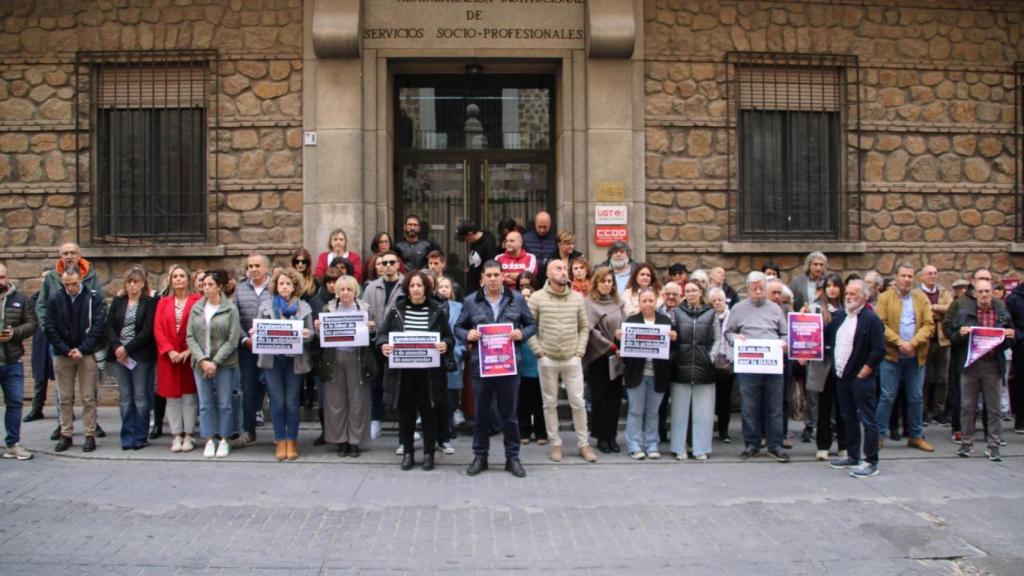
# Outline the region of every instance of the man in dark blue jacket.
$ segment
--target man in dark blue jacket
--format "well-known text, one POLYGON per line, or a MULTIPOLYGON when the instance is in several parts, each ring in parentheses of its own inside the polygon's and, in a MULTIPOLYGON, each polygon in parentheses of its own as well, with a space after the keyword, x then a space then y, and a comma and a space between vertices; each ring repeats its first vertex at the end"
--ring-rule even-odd
POLYGON ((65 269, 61 276, 63 289, 51 295, 47 304, 44 324, 48 340, 53 347, 55 368, 60 398, 61 435, 55 448, 59 452, 66 451, 72 444, 75 383, 77 378, 83 406, 83 418, 85 430, 84 452, 95 451, 96 419, 96 392, 98 369, 93 354, 105 348, 104 334, 106 321, 106 306, 101 295, 94 291, 83 288, 82 277, 79 269, 65 269))
POLYGON ((26 298, 9 279, 5 264, 0 264, 0 387, 4 396, 6 441, 2 457, 6 459, 28 460, 33 457, 31 452, 20 445, 21 416, 24 393, 23 341, 31 337, 38 327, 34 307, 29 306, 26 298))
POLYGON ((826 352, 833 355, 833 365, 838 378, 837 395, 845 427, 848 457, 830 461, 830 467, 838 469, 853 468, 850 475, 861 479, 878 474, 879 436, 876 415, 878 397, 875 376, 885 355, 884 327, 878 316, 865 306, 869 298, 868 289, 862 280, 853 280, 846 287, 845 308, 834 313, 825 333, 826 352), (864 429, 864 464, 860 462, 861 440, 861 425, 864 429))
POLYGON ((481 279, 482 288, 468 296, 455 326, 455 337, 466 344, 470 359, 469 366, 473 381, 475 425, 473 445, 474 459, 466 473, 473 477, 488 468, 489 435, 492 428, 490 407, 496 395, 504 438, 506 470, 519 478, 526 475, 519 458, 520 438, 517 411, 522 356, 520 350, 521 344, 536 333, 536 325, 523 297, 519 292, 503 288, 501 266, 497 261, 489 260, 483 264, 481 279), (481 338, 480 325, 512 323, 511 339, 515 346, 516 375, 481 377, 479 346, 481 338))
POLYGON ((1014 377, 1011 383, 1010 395, 1012 408, 1015 415, 1014 432, 1024 435, 1024 283, 1017 285, 1006 298, 1006 306, 1012 318, 1015 330, 1015 337, 1012 344, 1012 357, 1014 377))

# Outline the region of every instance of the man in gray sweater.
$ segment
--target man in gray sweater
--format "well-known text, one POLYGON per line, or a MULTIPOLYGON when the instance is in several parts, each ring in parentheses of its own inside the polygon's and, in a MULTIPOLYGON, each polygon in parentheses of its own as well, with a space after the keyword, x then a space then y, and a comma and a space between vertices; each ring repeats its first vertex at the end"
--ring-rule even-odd
POLYGON ((252 353, 252 341, 248 333, 262 303, 270 300, 272 296, 269 286, 270 260, 264 254, 255 253, 246 258, 246 271, 247 279, 239 284, 235 293, 235 302, 238 308, 241 327, 238 359, 242 392, 241 412, 242 416, 240 435, 232 448, 243 448, 256 442, 256 434, 257 412, 262 409, 265 388, 261 386, 259 369, 257 365, 257 356, 252 353))
MULTIPOLYGON (((761 437, 766 432, 769 451, 779 462, 789 462, 789 456, 782 447, 783 376, 781 366, 778 374, 758 374, 736 373, 741 399, 741 411, 745 448, 740 458, 746 459, 759 453, 761 437)), ((749 339, 762 339, 783 340, 783 349, 785 353, 787 330, 787 319, 781 307, 766 298, 766 279, 763 273, 754 271, 749 274, 746 281, 747 298, 732 308, 724 334, 729 344, 749 339)))

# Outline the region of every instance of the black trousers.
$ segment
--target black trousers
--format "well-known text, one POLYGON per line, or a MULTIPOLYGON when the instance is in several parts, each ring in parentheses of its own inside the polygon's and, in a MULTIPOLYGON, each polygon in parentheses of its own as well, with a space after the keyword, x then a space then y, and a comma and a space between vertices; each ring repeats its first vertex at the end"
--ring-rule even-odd
POLYGON ((163 397, 158 394, 154 393, 154 403, 153 410, 154 424, 159 427, 162 427, 166 412, 167 402, 166 398, 163 397))
POLYGON ((519 458, 520 434, 517 415, 517 401, 521 378, 517 375, 487 378, 473 377, 475 409, 474 407, 475 421, 473 443, 473 451, 475 456, 487 457, 489 452, 491 430, 495 428, 502 430, 505 456, 506 460, 519 458), (489 408, 497 401, 498 422, 492 421, 493 413, 489 408))
POLYGON ((715 406, 717 421, 716 427, 719 438, 724 438, 729 436, 729 428, 731 416, 732 404, 732 396, 735 376, 731 371, 718 370, 716 375, 715 406))
POLYGON ((422 422, 424 453, 434 453, 437 443, 437 432, 436 413, 431 398, 429 370, 403 370, 401 376, 398 406, 399 436, 400 442, 406 454, 412 454, 414 450, 414 436, 417 413, 422 422))
POLYGON ((622 378, 610 379, 608 356, 597 358, 588 368, 586 380, 590 387, 591 397, 591 434, 600 441, 610 441, 616 438, 618 431, 618 422, 621 409, 623 389, 622 378))
POLYGON ((816 444, 817 450, 827 450, 831 448, 833 432, 833 422, 834 420, 838 450, 846 450, 846 434, 842 412, 839 406, 837 391, 837 382, 834 371, 830 370, 819 398, 816 431, 816 444))
POLYGON ((520 437, 528 440, 532 435, 538 440, 547 439, 547 433, 543 413, 543 408, 539 377, 521 377, 519 395, 519 400, 517 410, 519 423, 520 437))

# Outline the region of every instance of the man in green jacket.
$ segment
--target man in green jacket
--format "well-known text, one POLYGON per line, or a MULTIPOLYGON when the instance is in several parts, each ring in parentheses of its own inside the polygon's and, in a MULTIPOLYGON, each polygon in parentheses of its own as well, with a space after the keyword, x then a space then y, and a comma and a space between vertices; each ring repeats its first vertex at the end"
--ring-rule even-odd
POLYGON ((542 290, 533 295, 527 303, 537 325, 537 333, 527 341, 538 360, 545 420, 548 437, 552 444, 549 456, 552 461, 561 462, 562 453, 557 410, 559 378, 564 382, 572 413, 573 424, 581 457, 590 462, 595 462, 597 457, 590 445, 584 398, 584 384, 581 360, 585 353, 589 334, 589 329, 583 297, 569 288, 570 283, 566 264, 560 258, 550 261, 547 267, 547 282, 542 290))

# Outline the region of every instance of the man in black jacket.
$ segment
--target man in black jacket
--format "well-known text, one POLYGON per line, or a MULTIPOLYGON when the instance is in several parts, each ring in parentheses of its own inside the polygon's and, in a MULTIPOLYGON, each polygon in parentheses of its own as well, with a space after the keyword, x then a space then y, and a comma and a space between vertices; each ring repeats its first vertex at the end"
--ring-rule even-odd
POLYGON ((825 333, 826 352, 833 355, 833 365, 838 378, 837 395, 845 427, 848 458, 831 460, 830 467, 838 469, 853 468, 850 475, 857 478, 866 478, 878 474, 879 448, 879 436, 877 423, 875 418, 878 398, 875 377, 885 353, 884 329, 881 320, 874 312, 865 306, 868 300, 868 290, 863 280, 853 280, 846 287, 845 308, 834 313, 825 333), (860 463, 861 439, 861 425, 864 429, 864 464, 860 463))
POLYGON ((63 289, 51 295, 47 304, 44 323, 47 337, 54 349, 54 360, 60 399, 61 435, 55 448, 59 452, 65 451, 72 445, 73 423, 73 410, 75 398, 75 382, 77 377, 83 408, 83 418, 85 430, 84 452, 95 451, 96 419, 96 392, 98 369, 93 354, 105 348, 104 335, 106 319, 106 306, 103 299, 97 292, 83 288, 80 270, 66 268, 60 277, 63 289))
POLYGON ((33 335, 37 328, 36 318, 34 308, 29 306, 26 298, 9 279, 5 264, 0 264, 0 384, 3 393, 5 408, 6 447, 2 454, 5 459, 27 460, 32 458, 32 453, 20 445, 20 435, 21 417, 24 392, 23 341, 33 335))

